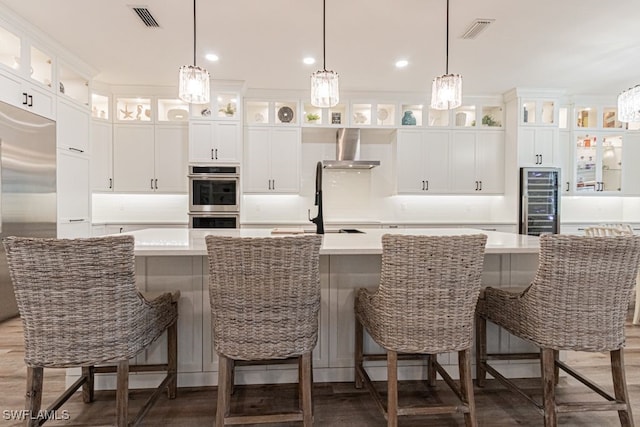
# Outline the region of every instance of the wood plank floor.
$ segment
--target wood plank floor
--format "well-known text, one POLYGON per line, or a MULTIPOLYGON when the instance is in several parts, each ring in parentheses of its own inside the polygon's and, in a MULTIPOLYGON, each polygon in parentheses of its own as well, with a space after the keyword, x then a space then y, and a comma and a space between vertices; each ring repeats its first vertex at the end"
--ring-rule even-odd
MULTIPOLYGON (((366 390, 355 390, 352 383, 317 383, 314 387, 315 426, 381 427, 387 425, 366 390)), ((18 421, 8 419, 7 411, 23 409, 26 372, 24 361, 22 326, 19 319, 11 319, 0 324, 0 423, 0 427, 21 425, 18 421)), ((168 400, 164 394, 142 423, 146 426, 165 426, 196 427, 213 425, 215 410, 216 388, 202 389, 179 389, 177 400, 168 400)), ((484 426, 542 426, 542 419, 533 408, 490 379, 483 389, 475 388, 479 425, 484 426)), ((232 410, 253 411, 265 406, 271 410, 289 410, 297 405, 296 385, 271 385, 267 386, 238 386, 234 395, 232 410)), ((78 392, 61 410, 67 410, 70 419, 51 421, 44 425, 61 426, 83 426, 108 425, 113 422, 115 411, 115 392, 97 391, 95 403, 83 404, 78 392)), ((640 418, 640 326, 632 326, 627 323, 626 367, 628 384, 637 423, 640 418)), ((570 353, 567 359, 584 374, 599 382, 608 390, 612 390, 608 354, 570 353)), ((421 381, 402 382, 400 387, 401 403, 412 404, 426 400, 430 402, 456 402, 454 396, 441 380, 433 393, 421 381)), ((560 415, 560 426, 598 427, 619 425, 617 413, 592 413, 560 415)), ((399 426, 434 426, 443 427, 464 425, 461 415, 401 418, 399 426)), ((42 406, 46 406, 64 389, 64 370, 45 369, 45 387, 42 406)), ((582 385, 562 378, 557 394, 566 401, 598 400, 598 396, 592 396, 582 385)), ((149 393, 145 391, 131 391, 131 414, 142 404, 149 393)), ((521 385, 529 389, 532 394, 539 396, 538 382, 533 380, 520 380, 521 385)), ((384 384, 378 386, 383 390, 384 384)))

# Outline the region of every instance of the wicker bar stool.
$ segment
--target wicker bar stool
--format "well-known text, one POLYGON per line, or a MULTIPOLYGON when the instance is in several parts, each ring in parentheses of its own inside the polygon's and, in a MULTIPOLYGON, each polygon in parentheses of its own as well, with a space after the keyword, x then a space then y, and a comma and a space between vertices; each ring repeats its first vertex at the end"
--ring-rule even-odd
POLYGON ((134 239, 131 235, 82 239, 43 239, 10 237, 3 239, 11 277, 24 329, 25 359, 27 366, 27 387, 26 408, 31 415, 25 423, 29 426, 40 426, 46 421, 46 415, 39 419, 43 384, 43 368, 59 368, 82 367, 82 376, 46 409, 46 414, 58 410, 81 386, 84 403, 92 402, 94 395, 94 373, 117 373, 116 410, 116 427, 128 426, 128 373, 140 371, 166 371, 167 375, 158 388, 139 411, 130 425, 138 424, 163 391, 167 390, 169 398, 175 398, 177 387, 177 302, 180 292, 164 294, 151 301, 144 299, 137 291, 135 283, 134 239), (129 360, 158 338, 166 329, 168 333, 168 363, 156 365, 129 365, 129 360), (95 366, 114 363, 118 366, 95 366))
POLYGON ((355 300, 355 386, 360 389, 365 384, 387 420, 387 426, 398 426, 397 416, 463 413, 466 426, 477 426, 471 371, 471 353, 474 311, 481 285, 486 234, 455 236, 417 236, 383 235, 382 271, 379 288, 374 292, 359 288, 355 300), (462 404, 418 407, 398 407, 397 359, 427 358, 429 386, 434 386, 437 372, 460 398, 462 404), (386 408, 364 367, 364 361, 387 359, 387 401, 386 408), (458 351, 460 382, 456 383, 436 360, 437 353, 458 351), (363 353, 363 329, 367 330, 375 342, 387 351, 384 355, 363 353))
POLYGON ((320 300, 319 253, 322 237, 318 235, 289 237, 245 238, 208 235, 206 239, 209 267, 209 284, 214 348, 219 358, 217 406, 215 426, 219 427, 230 424, 267 423, 301 421, 305 427, 313 425, 312 400, 312 351, 317 341, 320 300), (286 413, 255 415, 230 414, 230 405, 235 365, 277 363, 290 358, 296 358, 298 363, 300 406, 299 410, 286 413))
POLYGON ((483 386, 487 372, 511 389, 535 405, 543 416, 545 427, 557 426, 557 416, 564 412, 617 410, 622 426, 633 426, 633 421, 625 377, 623 350, 625 341, 624 328, 626 315, 640 261, 640 236, 586 237, 563 235, 542 235, 538 271, 531 285, 524 292, 516 293, 487 287, 479 300, 476 315, 476 334, 477 380, 479 386, 483 386), (614 396, 558 359, 560 350, 610 353, 614 392, 614 396), (489 364, 488 360, 511 360, 540 359, 543 394, 543 400, 540 404, 489 364), (498 354, 487 354, 486 325, 487 320, 540 347, 540 353, 498 354), (556 403, 555 390, 560 368, 606 399, 606 402, 582 402, 556 403))

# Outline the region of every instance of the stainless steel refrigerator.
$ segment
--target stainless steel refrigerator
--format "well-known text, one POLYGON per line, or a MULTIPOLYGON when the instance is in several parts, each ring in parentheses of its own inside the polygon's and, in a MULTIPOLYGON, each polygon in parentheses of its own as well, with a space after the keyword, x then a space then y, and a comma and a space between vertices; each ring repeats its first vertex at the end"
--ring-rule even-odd
MULTIPOLYGON (((0 237, 13 236, 46 237, 56 237, 56 127, 55 122, 4 103, 0 103, 0 237)), ((18 312, 12 284, 9 276, 4 247, 0 244, 0 320, 15 316, 18 312)))
POLYGON ((560 216, 559 190, 560 176, 560 169, 554 168, 521 168, 520 173, 519 234, 538 236, 545 233, 559 234, 560 216))

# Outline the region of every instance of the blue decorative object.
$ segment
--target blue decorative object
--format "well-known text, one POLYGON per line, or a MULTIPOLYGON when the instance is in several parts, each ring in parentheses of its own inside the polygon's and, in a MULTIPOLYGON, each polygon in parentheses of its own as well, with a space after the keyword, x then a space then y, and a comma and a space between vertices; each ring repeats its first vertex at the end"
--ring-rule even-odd
POLYGON ((413 112, 410 110, 404 112, 404 114, 402 118, 402 125, 416 125, 416 119, 413 115, 413 112))

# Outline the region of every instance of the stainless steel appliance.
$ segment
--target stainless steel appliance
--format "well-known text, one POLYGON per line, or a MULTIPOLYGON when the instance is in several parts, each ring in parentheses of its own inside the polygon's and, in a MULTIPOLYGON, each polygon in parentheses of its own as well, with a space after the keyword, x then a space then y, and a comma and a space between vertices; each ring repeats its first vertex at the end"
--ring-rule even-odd
POLYGON ((520 234, 533 235, 537 236, 546 233, 556 234, 559 232, 560 212, 559 195, 560 169, 554 168, 521 168, 520 179, 519 227, 520 234))
POLYGON ((240 208, 240 199, 239 166, 197 165, 189 165, 189 228, 239 228, 240 208))
MULTIPOLYGON (((56 237, 56 129, 55 122, 1 102, 0 103, 0 237, 15 236, 42 237, 56 237)), ((0 320, 15 316, 18 312, 11 281, 9 276, 4 248, 0 244, 0 320)))
POLYGON ((203 166, 191 165, 189 168, 189 209, 190 213, 203 212, 239 212, 239 193, 240 189, 239 182, 239 166, 203 166))

